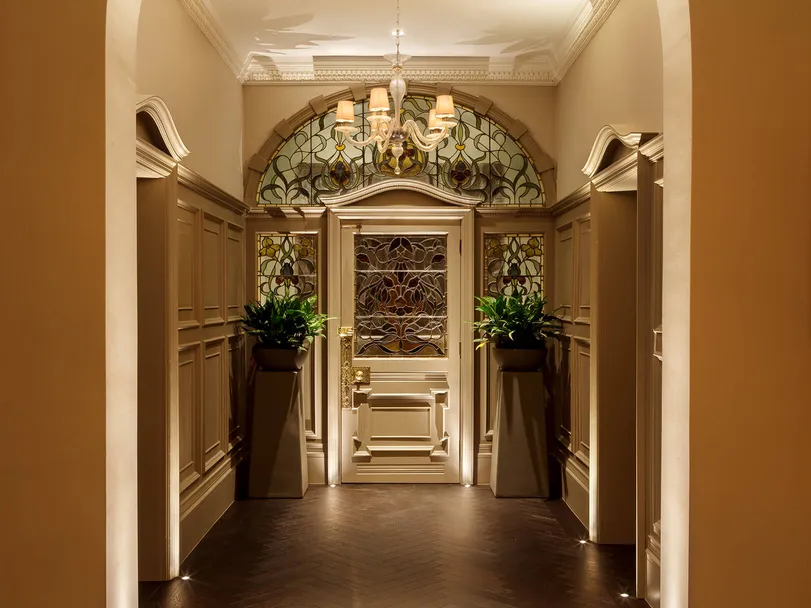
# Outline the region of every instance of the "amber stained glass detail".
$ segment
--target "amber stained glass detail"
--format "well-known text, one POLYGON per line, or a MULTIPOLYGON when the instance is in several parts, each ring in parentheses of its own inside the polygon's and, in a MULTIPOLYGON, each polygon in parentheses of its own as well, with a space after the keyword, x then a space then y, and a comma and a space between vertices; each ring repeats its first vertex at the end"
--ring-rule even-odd
POLYGON ((544 268, 543 245, 543 234, 533 234, 502 233, 504 234, 485 234, 485 263, 484 272, 485 294, 490 296, 526 294, 532 292, 543 292, 544 268))
POLYGON ((277 233, 258 233, 257 237, 258 253, 258 298, 261 303, 272 293, 278 296, 291 295, 302 297, 317 295, 317 234, 277 233))
POLYGON ((355 355, 361 357, 445 357, 447 350, 447 235, 364 235, 355 235, 355 355))
MULTIPOLYGON (((456 106, 457 125, 435 151, 422 152, 407 140, 401 161, 402 175, 394 176, 396 162, 389 151, 382 153, 370 146, 360 149, 345 144, 335 128, 335 114, 332 110, 305 123, 276 150, 267 165, 261 179, 257 195, 258 205, 322 205, 322 197, 349 192, 390 178, 411 179, 428 183, 438 188, 476 198, 484 205, 545 205, 545 195, 542 181, 527 151, 504 127, 464 106, 456 106)), ((434 100, 421 96, 410 96, 405 99, 402 110, 403 120, 414 120, 425 130, 434 100)), ((368 100, 355 103, 355 123, 359 128, 358 138, 367 138, 370 132, 368 100)))

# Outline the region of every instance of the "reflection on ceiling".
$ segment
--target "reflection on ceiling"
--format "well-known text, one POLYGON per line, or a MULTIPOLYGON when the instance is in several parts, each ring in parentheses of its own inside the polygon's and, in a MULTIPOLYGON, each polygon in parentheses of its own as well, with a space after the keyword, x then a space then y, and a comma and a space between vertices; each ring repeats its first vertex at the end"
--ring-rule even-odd
MULTIPOLYGON (((402 0, 402 52, 413 57, 406 65, 406 77, 422 81, 451 83, 462 81, 518 82, 533 84, 557 84, 619 0, 501 0, 482 2, 467 0, 402 0)), ((391 66, 382 56, 395 50, 393 32, 396 26, 396 0, 355 0, 348 2, 309 0, 282 2, 275 0, 180 0, 197 24, 241 80, 266 83, 319 81, 335 83, 388 80, 391 66)))

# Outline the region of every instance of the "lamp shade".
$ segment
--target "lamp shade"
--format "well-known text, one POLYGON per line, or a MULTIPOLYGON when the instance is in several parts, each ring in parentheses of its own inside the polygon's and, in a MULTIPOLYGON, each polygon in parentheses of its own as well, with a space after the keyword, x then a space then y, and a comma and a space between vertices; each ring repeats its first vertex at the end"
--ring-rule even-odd
POLYGON ((438 118, 453 118, 455 114, 454 104, 452 95, 440 95, 437 97, 436 116, 438 118))
POLYGON ((428 125, 429 131, 441 130, 442 126, 436 114, 436 109, 431 109, 429 113, 428 125))
POLYGON ((371 90, 370 97, 370 103, 369 110, 372 112, 388 112, 390 108, 388 92, 385 88, 375 88, 371 90))
POLYGON ((336 123, 353 123, 355 118, 354 103, 350 99, 345 101, 339 101, 337 110, 336 123))

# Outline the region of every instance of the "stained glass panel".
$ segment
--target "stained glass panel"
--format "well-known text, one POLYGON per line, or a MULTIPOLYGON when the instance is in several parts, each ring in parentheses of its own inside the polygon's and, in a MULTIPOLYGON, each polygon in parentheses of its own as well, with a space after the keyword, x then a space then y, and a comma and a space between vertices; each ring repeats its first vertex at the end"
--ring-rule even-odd
POLYGON ((525 234, 509 233, 507 234, 485 234, 485 266, 484 270, 485 294, 489 296, 526 294, 532 292, 543 292, 544 269, 543 248, 543 234, 525 234))
MULTIPOLYGON (((437 150, 425 153, 407 143, 401 162, 403 172, 399 177, 426 182, 443 189, 477 198, 485 205, 545 205, 545 195, 542 182, 531 159, 519 142, 510 136, 500 125, 464 106, 456 106, 456 117, 459 124, 437 150)), ((395 162, 390 153, 381 154, 369 146, 360 150, 342 142, 342 137, 335 129, 335 113, 331 110, 300 127, 273 155, 262 177, 257 195, 258 205, 321 205, 321 197, 344 193, 393 177, 395 162)), ((408 96, 403 103, 403 120, 413 120, 425 129, 434 100, 420 96, 408 96)), ((355 103, 356 124, 360 130, 356 138, 369 137, 368 101, 355 103)))
POLYGON ((308 297, 317 294, 317 234, 271 233, 258 233, 257 237, 258 253, 258 281, 259 289, 258 298, 261 303, 272 293, 279 296, 290 295, 308 297))
POLYGON ((442 357, 446 355, 447 309, 447 236, 441 235, 355 235, 355 294, 356 298, 355 321, 355 355, 362 357, 442 357))

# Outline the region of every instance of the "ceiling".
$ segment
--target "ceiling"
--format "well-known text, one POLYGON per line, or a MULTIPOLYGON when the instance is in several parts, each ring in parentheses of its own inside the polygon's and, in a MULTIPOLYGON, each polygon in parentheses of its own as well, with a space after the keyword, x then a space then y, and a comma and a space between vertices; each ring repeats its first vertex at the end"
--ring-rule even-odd
MULTIPOLYGON (((413 57, 406 65, 408 77, 428 81, 485 81, 556 85, 619 0, 401 0, 402 53, 413 57)), ((383 55, 395 52, 396 0, 298 0, 289 3, 276 0, 180 0, 238 77, 249 82, 327 81, 334 82, 353 82, 387 78, 391 70, 383 55)))

